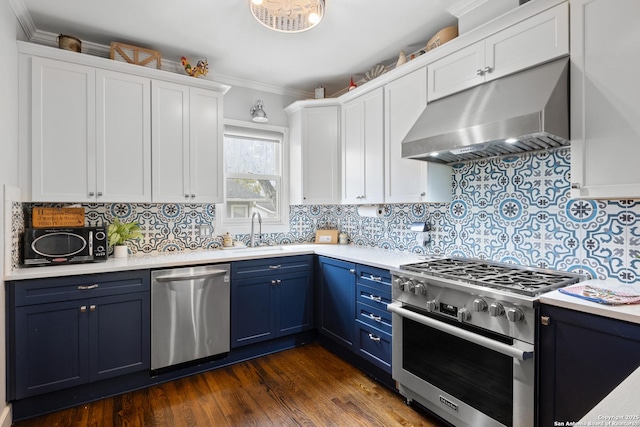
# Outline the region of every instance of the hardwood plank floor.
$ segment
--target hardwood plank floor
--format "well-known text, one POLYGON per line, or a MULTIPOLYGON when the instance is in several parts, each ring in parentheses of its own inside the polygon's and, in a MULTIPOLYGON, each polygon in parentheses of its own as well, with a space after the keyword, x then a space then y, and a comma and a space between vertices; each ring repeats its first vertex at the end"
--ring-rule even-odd
POLYGON ((181 427, 212 426, 410 426, 443 427, 442 422, 406 405, 402 398, 319 345, 314 343, 215 370, 46 415, 15 423, 15 427, 112 427, 126 426, 181 427))

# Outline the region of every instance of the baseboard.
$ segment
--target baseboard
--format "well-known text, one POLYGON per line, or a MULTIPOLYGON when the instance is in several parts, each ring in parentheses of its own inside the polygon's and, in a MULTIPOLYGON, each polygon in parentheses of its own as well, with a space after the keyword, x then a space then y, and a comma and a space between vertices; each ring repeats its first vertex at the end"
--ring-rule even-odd
POLYGON ((12 416, 11 405, 9 404, 5 406, 5 407, 0 414, 0 427, 11 427, 12 423, 12 416))

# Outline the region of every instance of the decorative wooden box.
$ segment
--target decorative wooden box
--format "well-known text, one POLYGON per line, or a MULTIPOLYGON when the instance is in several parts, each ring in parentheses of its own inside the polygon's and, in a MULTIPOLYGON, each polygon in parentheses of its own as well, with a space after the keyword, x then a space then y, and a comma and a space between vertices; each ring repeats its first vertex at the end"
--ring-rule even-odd
POLYGON ((39 228, 66 227, 81 227, 85 226, 85 212, 84 208, 57 208, 35 207, 32 210, 32 228, 39 228))
POLYGON ((124 62, 147 67, 161 69, 161 55, 158 51, 112 41, 110 51, 110 58, 113 60, 124 62))

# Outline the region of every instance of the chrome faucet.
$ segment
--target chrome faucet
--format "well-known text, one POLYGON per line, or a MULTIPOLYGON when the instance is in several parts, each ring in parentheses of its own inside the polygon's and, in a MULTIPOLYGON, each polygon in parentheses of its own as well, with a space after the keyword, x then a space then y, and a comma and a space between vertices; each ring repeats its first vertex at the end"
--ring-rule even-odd
POLYGON ((259 226, 259 239, 262 239, 262 235, 261 230, 262 220, 261 216, 259 212, 255 211, 252 215, 251 220, 251 228, 250 243, 249 247, 255 247, 255 243, 254 224, 254 220, 257 214, 259 226))

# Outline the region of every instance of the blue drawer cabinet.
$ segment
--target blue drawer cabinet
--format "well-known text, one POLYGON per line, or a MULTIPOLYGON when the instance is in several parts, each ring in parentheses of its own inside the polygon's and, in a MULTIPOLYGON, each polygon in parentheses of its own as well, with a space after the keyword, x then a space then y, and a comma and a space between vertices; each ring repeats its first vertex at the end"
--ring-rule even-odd
POLYGON ((389 271, 359 264, 356 269, 356 278, 357 301, 356 334, 358 338, 358 352, 362 357, 381 368, 386 372, 391 373, 391 342, 392 332, 391 313, 387 311, 387 304, 391 302, 391 276, 389 271))
POLYGON ((233 262, 231 266, 231 347, 235 348, 312 329, 313 325, 313 259, 311 255, 295 256, 233 262))
POLYGON ((150 274, 148 270, 132 272, 114 273, 12 282, 7 282, 8 360, 8 386, 9 400, 19 399, 148 369, 150 365, 150 274))

